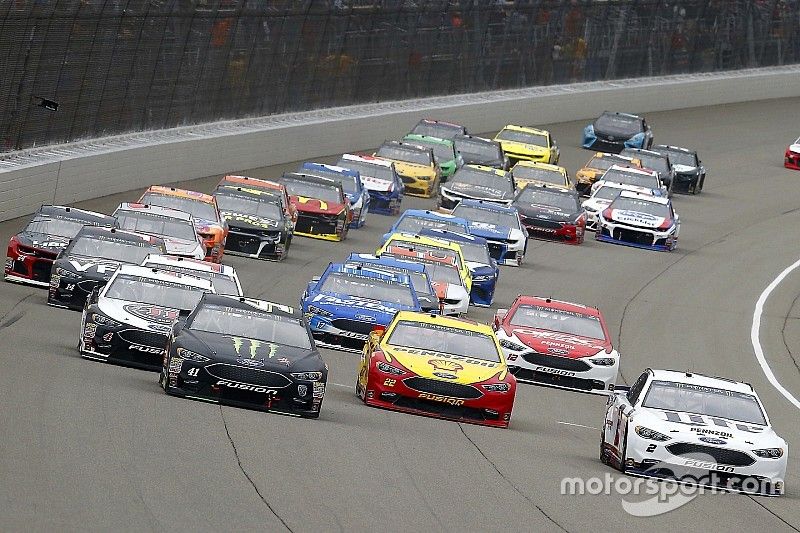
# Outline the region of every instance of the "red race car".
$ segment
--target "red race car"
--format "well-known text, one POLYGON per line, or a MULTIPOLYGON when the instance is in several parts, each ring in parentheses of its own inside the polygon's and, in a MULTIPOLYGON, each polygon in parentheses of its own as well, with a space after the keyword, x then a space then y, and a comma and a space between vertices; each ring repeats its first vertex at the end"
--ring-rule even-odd
POLYGON ((800 138, 798 138, 791 145, 787 147, 785 154, 784 165, 787 168, 796 170, 800 170, 800 138))
POLYGON ((297 208, 298 217, 294 232, 295 234, 324 240, 341 241, 346 238, 348 226, 354 217, 349 203, 343 191, 341 183, 333 179, 298 173, 285 173, 277 181, 285 186, 290 198, 291 203, 297 208))

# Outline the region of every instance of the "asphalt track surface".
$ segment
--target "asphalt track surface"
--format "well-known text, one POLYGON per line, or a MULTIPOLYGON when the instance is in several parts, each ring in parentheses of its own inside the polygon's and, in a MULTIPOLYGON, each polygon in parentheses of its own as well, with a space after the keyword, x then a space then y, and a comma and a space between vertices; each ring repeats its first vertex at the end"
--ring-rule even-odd
MULTIPOLYGON (((39 530, 495 531, 600 531, 729 530, 788 531, 800 529, 799 412, 768 383, 754 357, 749 337, 754 305, 763 288, 800 255, 800 174, 781 167, 784 147, 797 136, 798 99, 756 102, 648 115, 657 141, 697 147, 709 171, 704 192, 697 197, 679 196, 674 200, 683 224, 678 251, 662 254, 587 240, 581 247, 531 240, 525 267, 502 269, 494 308, 507 306, 519 292, 599 305, 622 354, 622 379, 628 384, 646 367, 687 369, 751 381, 763 399, 776 429, 790 442, 788 493, 783 499, 707 493, 667 514, 650 518, 633 518, 622 509, 620 494, 568 496, 559 493, 562 477, 620 477, 597 460, 604 397, 521 384, 509 430, 499 430, 374 409, 363 406, 353 393, 358 355, 322 350, 331 374, 320 420, 306 420, 169 397, 158 387, 156 374, 80 359, 75 349, 80 314, 45 306, 45 291, 2 282, 0 289, 0 531, 39 530)), ((226 257, 238 271, 248 295, 296 305, 304 285, 330 261, 343 259, 352 250, 370 252, 393 219, 373 214, 364 229, 352 231, 344 244, 297 238, 283 264, 226 257)), ((800 395, 800 271, 793 272, 773 293, 765 307, 760 337, 768 361, 785 388, 800 395)), ((561 162, 573 173, 591 155, 577 146, 583 123, 548 124, 561 148, 561 162)), ((138 191, 81 203, 82 207, 110 212, 120 201, 136 199, 138 191)), ((7 239, 24 225, 25 218, 0 224, 0 237, 7 239)), ((248 172, 255 177, 273 176, 294 164, 248 172)), ((494 310, 470 308, 470 316, 488 322, 494 310)), ((188 185, 209 192, 216 180, 211 177, 188 185)), ((404 208, 432 206, 431 200, 405 199, 404 208)))

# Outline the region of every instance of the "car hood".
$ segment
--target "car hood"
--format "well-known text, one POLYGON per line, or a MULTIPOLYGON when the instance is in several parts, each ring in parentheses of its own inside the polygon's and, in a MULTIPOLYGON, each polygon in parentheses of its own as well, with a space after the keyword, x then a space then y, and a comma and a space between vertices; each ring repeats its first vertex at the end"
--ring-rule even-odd
POLYGON ((215 361, 237 364, 253 368, 266 370, 285 371, 288 367, 303 366, 303 371, 323 371, 324 365, 316 350, 291 346, 249 338, 223 334, 188 330, 184 330, 179 337, 182 346, 212 358, 215 361))
POLYGON ((652 215, 647 213, 643 213, 635 211, 625 210, 613 209, 611 213, 611 219, 617 222, 629 224, 642 227, 653 228, 657 228, 663 224, 666 220, 665 218, 652 215))
POLYGON ((434 169, 429 166, 396 160, 394 160, 396 170, 399 174, 412 177, 425 176, 430 176, 435 174, 434 169))
POLYGON ((70 239, 64 237, 34 232, 29 232, 23 231, 16 236, 19 241, 22 245, 57 254, 69 244, 70 239))
POLYGON ((502 201, 510 201, 513 196, 513 191, 504 191, 483 185, 478 185, 459 182, 452 182, 442 186, 442 189, 473 198, 480 199, 488 199, 502 201))
POLYGON ((522 215, 532 218, 536 218, 546 220, 553 220, 559 222, 564 222, 573 220, 578 216, 578 212, 570 213, 561 211, 556 208, 542 205, 518 203, 514 205, 522 215))
POLYGON ((399 310, 413 310, 413 308, 388 302, 373 300, 350 295, 345 295, 333 293, 317 293, 310 296, 304 303, 319 307, 334 314, 334 318, 352 318, 364 321, 374 321, 381 324, 387 324, 399 310), (356 315, 364 315, 360 318, 356 318, 356 315), (364 317, 370 317, 375 320, 370 320, 364 317))
POLYGON ((515 153, 540 154, 544 154, 549 152, 549 148, 536 145, 512 141, 504 141, 500 141, 502 147, 504 151, 509 151, 515 153))
POLYGON ((612 353, 612 347, 611 342, 552 331, 504 324, 503 329, 506 335, 515 337, 526 346, 539 353, 547 354, 575 359, 594 356, 601 352, 612 353))
POLYGON ((183 255, 188 255, 197 253, 200 244, 196 241, 191 241, 164 236, 163 237, 166 249, 168 254, 183 255))
POLYGON ((505 163, 502 159, 495 157, 485 157, 478 154, 473 154, 466 152, 461 152, 462 157, 464 161, 464 164, 471 164, 494 167, 500 167, 505 163))
POLYGON ((291 203, 296 206, 297 210, 305 213, 331 215, 339 215, 345 208, 345 204, 336 202, 330 202, 315 198, 296 196, 290 196, 291 203))
POLYGON ((361 177, 362 183, 367 190, 379 192, 390 192, 393 185, 393 181, 374 177, 372 176, 366 176, 362 174, 361 177))
POLYGON ((224 211, 222 215, 230 226, 234 226, 249 229, 279 229, 280 221, 248 214, 239 213, 224 211))
POLYGON ((796 153, 800 153, 800 144, 793 144, 789 146, 789 150, 796 153))
POLYGON ((634 425, 642 425, 669 436, 673 442, 678 441, 692 442, 702 445, 727 445, 738 448, 755 449, 778 447, 785 447, 785 441, 777 435, 771 427, 725 419, 696 414, 643 407, 634 412, 631 421, 634 425))
POLYGON ((108 281, 116 270, 119 268, 122 263, 118 261, 99 258, 95 259, 79 256, 77 257, 65 257, 58 259, 55 263, 55 267, 60 267, 78 273, 85 279, 108 281))
POLYGON ((471 358, 467 356, 445 353, 427 349, 419 349, 393 346, 382 342, 381 347, 386 360, 391 364, 396 361, 405 368, 421 377, 442 381, 469 385, 487 380, 496 375, 500 374, 500 379, 504 379, 507 373, 506 365, 498 361, 494 362, 471 358))
POLYGON ((100 297, 97 306, 102 313, 124 324, 141 329, 149 330, 167 334, 170 330, 172 323, 179 317, 179 309, 150 304, 100 297))
POLYGON ((488 239, 507 239, 512 237, 512 228, 505 226, 481 222, 469 222, 468 225, 470 234, 488 239))

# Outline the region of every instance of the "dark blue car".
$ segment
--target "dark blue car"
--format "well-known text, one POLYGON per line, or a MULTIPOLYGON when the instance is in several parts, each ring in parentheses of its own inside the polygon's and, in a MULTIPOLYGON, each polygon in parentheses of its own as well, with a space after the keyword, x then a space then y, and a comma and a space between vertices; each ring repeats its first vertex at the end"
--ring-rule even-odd
POLYGON ((605 111, 595 121, 584 128, 582 146, 587 149, 604 152, 620 153, 624 148, 649 148, 653 142, 653 134, 645 119, 636 115, 605 111))
POLYGON ((468 233, 486 239, 491 257, 502 265, 521 266, 527 247, 528 234, 520 219, 516 208, 504 206, 479 200, 462 200, 454 210, 453 214, 468 221, 468 233))

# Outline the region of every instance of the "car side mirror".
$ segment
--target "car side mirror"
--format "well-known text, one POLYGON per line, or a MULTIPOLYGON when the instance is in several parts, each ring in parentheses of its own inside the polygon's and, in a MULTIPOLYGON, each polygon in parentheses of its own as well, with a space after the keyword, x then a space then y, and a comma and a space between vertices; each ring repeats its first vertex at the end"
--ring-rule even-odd
POLYGON ((319 276, 315 276, 311 278, 311 282, 314 283, 319 282, 321 278, 319 276))

